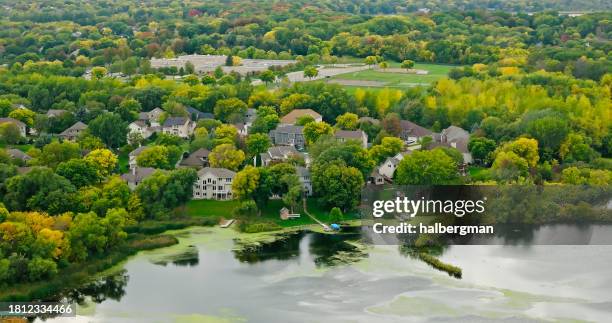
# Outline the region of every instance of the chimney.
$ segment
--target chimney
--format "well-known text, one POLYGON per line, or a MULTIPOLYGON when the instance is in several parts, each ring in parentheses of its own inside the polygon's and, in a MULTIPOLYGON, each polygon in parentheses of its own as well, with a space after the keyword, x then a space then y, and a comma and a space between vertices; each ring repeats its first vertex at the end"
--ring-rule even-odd
POLYGON ((136 169, 137 167, 138 166, 132 168, 132 175, 134 175, 135 177, 136 173, 136 169))

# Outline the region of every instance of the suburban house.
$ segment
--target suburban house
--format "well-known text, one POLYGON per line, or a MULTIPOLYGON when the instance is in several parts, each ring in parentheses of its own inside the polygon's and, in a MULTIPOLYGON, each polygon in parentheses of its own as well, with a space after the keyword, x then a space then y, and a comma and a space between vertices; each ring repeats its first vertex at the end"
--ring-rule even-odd
POLYGON ((129 153, 129 168, 132 169, 137 167, 137 157, 148 147, 144 146, 140 146, 129 153))
POLYGON ((292 146, 273 146, 268 149, 267 152, 260 154, 261 159, 263 166, 267 166, 275 162, 280 162, 285 161, 294 156, 298 156, 301 154, 292 146))
POLYGON ((59 109, 50 109, 46 112, 46 116, 49 118, 58 117, 68 112, 67 110, 59 109))
POLYGON ((276 145, 288 145, 293 146, 297 149, 300 150, 304 149, 305 145, 305 139, 303 133, 303 126, 298 126, 285 124, 281 124, 274 130, 270 131, 269 135, 272 141, 276 145))
POLYGON ((0 124, 9 123, 11 123, 17 126, 19 130, 22 137, 25 137, 27 134, 27 128, 26 124, 19 120, 12 118, 6 117, 8 118, 0 118, 0 124))
POLYGON ((185 117, 170 117, 165 120, 162 129, 163 133, 174 135, 178 136, 182 138, 188 138, 192 135, 194 130, 196 126, 194 122, 190 119, 185 117))
POLYGON ((401 132, 400 133, 400 138, 409 144, 418 142, 421 139, 425 137, 432 137, 432 140, 435 135, 433 132, 428 129, 409 121, 405 120, 401 120, 400 123, 401 132))
POLYGON ((296 169, 297 175, 299 179, 300 183, 302 183, 303 188, 306 196, 311 196, 313 193, 311 178, 310 171, 305 167, 298 166, 296 169))
POLYGON ((185 158, 180 162, 179 166, 199 168, 207 167, 209 164, 208 158, 210 151, 204 148, 201 148, 191 153, 187 158, 185 158))
POLYGON ((251 125, 256 118, 257 110, 252 108, 248 108, 246 113, 245 116, 246 120, 245 123, 249 126, 251 125))
POLYGON ((141 120, 147 122, 152 126, 160 126, 159 121, 159 120, 163 112, 165 111, 160 108, 154 108, 154 109, 148 112, 140 112, 139 115, 139 120, 141 120))
POLYGON ((294 125, 297 120, 301 117, 308 115, 313 117, 315 121, 319 122, 322 121, 322 116, 318 113, 311 109, 294 109, 286 115, 281 118, 280 122, 281 124, 290 125, 294 125))
POLYGON ((412 153, 412 151, 404 151, 406 152, 401 152, 392 157, 388 157, 378 168, 378 171, 385 179, 392 180, 395 172, 399 164, 404 157, 412 153))
POLYGON ((440 144, 446 146, 454 148, 458 150, 462 153, 463 157, 464 163, 469 164, 473 163, 473 158, 471 154, 468 149, 468 145, 470 137, 469 132, 459 127, 455 126, 451 126, 441 131, 440 137, 440 144))
POLYGON ((236 173, 230 170, 223 168, 217 168, 205 167, 198 171, 198 178, 193 188, 193 199, 204 199, 227 200, 232 199, 232 185, 233 179, 236 173))
POLYGON ((190 117, 193 121, 196 121, 202 119, 214 119, 214 115, 211 113, 202 112, 192 107, 186 107, 186 109, 190 117))
POLYGON ((18 159, 23 161, 26 162, 31 159, 33 158, 20 150, 16 149, 7 149, 6 151, 9 156, 14 159, 18 159))
POLYGON ((135 133, 140 134, 143 139, 149 138, 155 131, 157 129, 154 127, 150 127, 145 120, 136 120, 128 125, 128 138, 130 136, 129 135, 135 133))
POLYGON ((354 140, 359 141, 361 145, 365 150, 368 146, 368 137, 366 133, 364 131, 360 130, 337 130, 334 134, 335 137, 337 141, 341 142, 345 142, 349 140, 354 140))
POLYGON ((385 182, 385 178, 380 172, 380 166, 376 166, 378 167, 375 167, 368 178, 368 183, 376 185, 383 185, 385 182))
POLYGON ((143 180, 152 175, 155 170, 154 168, 144 167, 134 167, 127 173, 121 175, 121 177, 128 185, 131 190, 134 190, 143 180))
POLYGON ((239 136, 247 136, 248 134, 248 125, 244 123, 236 123, 231 125, 236 128, 239 136))
POLYGON ((76 140, 87 128, 87 125, 80 121, 79 121, 58 135, 60 136, 61 138, 72 141, 76 140))

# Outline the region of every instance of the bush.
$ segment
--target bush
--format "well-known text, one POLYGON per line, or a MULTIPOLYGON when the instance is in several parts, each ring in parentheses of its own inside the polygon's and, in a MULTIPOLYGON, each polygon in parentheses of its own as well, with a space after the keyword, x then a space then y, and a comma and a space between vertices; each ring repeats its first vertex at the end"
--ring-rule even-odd
POLYGON ((280 230, 281 226, 273 222, 259 222, 255 223, 244 223, 240 227, 241 231, 247 233, 254 233, 271 231, 280 230))
POLYGON ((332 208, 329 214, 329 218, 330 222, 335 223, 342 222, 344 217, 342 212, 339 207, 336 207, 332 208))
POLYGON ((30 281, 35 281, 40 279, 54 276, 58 272, 56 263, 52 260, 48 259, 44 259, 39 257, 34 257, 28 264, 28 272, 30 281))

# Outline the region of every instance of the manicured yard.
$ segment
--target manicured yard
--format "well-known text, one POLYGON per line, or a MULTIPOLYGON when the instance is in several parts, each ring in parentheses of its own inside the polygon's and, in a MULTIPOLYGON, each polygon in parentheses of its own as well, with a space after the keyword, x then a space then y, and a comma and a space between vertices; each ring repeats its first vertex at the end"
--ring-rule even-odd
MULTIPOLYGON (((454 66, 449 65, 429 64, 423 64, 417 63, 414 68, 430 71, 428 75, 422 75, 403 73, 396 73, 389 71, 386 72, 381 70, 376 69, 366 70, 355 72, 337 75, 331 78, 335 80, 366 81, 372 81, 385 83, 380 87, 401 88, 407 88, 421 85, 425 86, 447 75, 448 73, 454 66)), ((400 64, 401 63, 394 62, 390 63, 390 68, 399 68, 400 64)), ((364 84, 364 86, 349 86, 352 87, 367 87, 369 86, 364 84)))
MULTIPOLYGON (((191 216, 199 216, 203 217, 214 216, 223 217, 227 219, 232 217, 232 211, 238 206, 239 202, 235 200, 226 201, 204 200, 191 200, 187 205, 187 214, 191 216)), ((294 226, 314 224, 315 222, 303 212, 301 207, 294 209, 294 212, 302 215, 298 218, 286 220, 281 220, 279 216, 279 211, 284 205, 282 200, 270 200, 262 211, 261 219, 274 222, 283 227, 289 227, 294 226)), ((307 201, 309 212, 320 220, 325 223, 330 223, 328 215, 329 211, 324 209, 314 198, 307 201)), ((356 214, 345 215, 345 220, 355 219, 356 214)))
POLYGON ((491 174, 489 169, 481 167, 475 166, 469 166, 468 171, 470 176, 473 181, 485 181, 490 179, 491 178, 491 174))

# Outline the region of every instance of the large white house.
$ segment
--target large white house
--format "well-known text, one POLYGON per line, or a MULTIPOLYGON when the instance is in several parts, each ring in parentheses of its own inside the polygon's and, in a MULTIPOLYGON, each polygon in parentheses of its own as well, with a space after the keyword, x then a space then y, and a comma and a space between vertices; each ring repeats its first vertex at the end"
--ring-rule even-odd
POLYGON ((182 138, 189 138, 193 134, 195 127, 196 129, 196 124, 188 118, 184 117, 170 117, 165 120, 162 129, 163 133, 174 135, 178 136, 182 138))
POLYGON ((204 199, 227 200, 232 199, 232 187, 233 179, 236 173, 228 169, 222 168, 205 167, 198 171, 198 179, 194 185, 193 190, 193 199, 204 199))
MULTIPOLYGON (((136 120, 128 125, 128 139, 130 134, 135 134, 133 133, 139 134, 144 139, 148 138, 154 133, 156 128, 154 127, 150 127, 144 120, 136 120)), ((158 127, 157 127, 158 130, 160 128, 158 127)))

